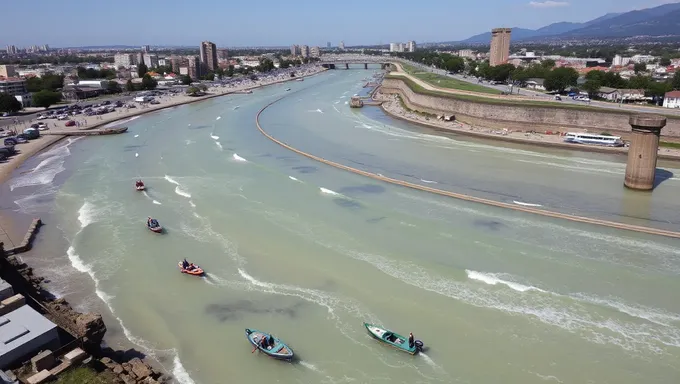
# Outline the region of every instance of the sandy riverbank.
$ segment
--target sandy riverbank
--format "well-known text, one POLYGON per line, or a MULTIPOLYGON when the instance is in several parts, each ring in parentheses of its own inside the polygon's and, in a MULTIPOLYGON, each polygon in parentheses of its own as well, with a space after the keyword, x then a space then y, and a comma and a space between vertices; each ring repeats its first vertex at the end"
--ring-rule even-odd
MULTIPOLYGON (((48 125, 50 135, 43 135, 38 139, 16 146, 20 153, 0 164, 0 184, 5 183, 12 175, 13 171, 31 157, 41 151, 58 142, 66 136, 54 134, 63 131, 72 131, 77 129, 88 130, 125 123, 124 120, 163 109, 200 101, 231 94, 243 92, 270 85, 296 80, 300 78, 316 75, 327 69, 320 67, 310 67, 296 70, 296 77, 291 77, 287 72, 265 76, 261 76, 258 80, 252 80, 248 78, 238 80, 224 86, 214 87, 209 88, 204 96, 195 97, 182 94, 165 95, 155 98, 160 104, 137 104, 138 108, 117 108, 115 112, 102 115, 89 116, 81 115, 73 116, 72 120, 77 122, 78 126, 66 127, 65 122, 51 119, 42 121, 48 125)), ((18 132, 28 127, 39 120, 25 121, 14 127, 18 132)))
MULTIPOLYGON (((570 144, 563 141, 563 137, 559 134, 552 134, 511 130, 496 130, 484 127, 474 126, 456 121, 445 121, 430 115, 415 112, 406 108, 396 95, 384 94, 379 90, 372 95, 374 99, 383 102, 381 106, 384 112, 396 118, 431 128, 449 131, 465 135, 509 142, 548 147, 552 147, 583 151, 626 154, 628 147, 608 147, 570 144)), ((680 149, 661 147, 659 151, 659 158, 673 160, 680 160, 680 149)))

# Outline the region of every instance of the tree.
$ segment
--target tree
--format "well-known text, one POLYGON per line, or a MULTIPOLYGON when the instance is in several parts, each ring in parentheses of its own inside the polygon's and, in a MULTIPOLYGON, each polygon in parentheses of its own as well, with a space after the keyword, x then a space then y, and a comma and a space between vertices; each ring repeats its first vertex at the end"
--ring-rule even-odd
POLYGON ((183 85, 188 85, 192 83, 192 80, 190 76, 186 75, 182 75, 181 77, 181 81, 183 85))
POLYGON ((23 106, 14 96, 4 93, 0 93, 0 112, 8 112, 13 113, 21 110, 23 106))
POLYGON ((672 88, 675 90, 680 90, 680 71, 676 71, 673 77, 672 84, 672 88))
POLYGON ((529 77, 527 73, 522 67, 517 67, 519 68, 516 68, 511 72, 510 77, 513 81, 520 83, 525 83, 529 78, 529 77))
POLYGON ((207 85, 203 84, 198 84, 197 88, 203 92, 207 91, 208 89, 207 85))
POLYGON ((664 56, 660 58, 659 63, 662 66, 670 66, 671 64, 671 60, 670 56, 666 55, 664 55, 664 56))
POLYGON ((137 67, 137 72, 139 77, 143 77, 148 72, 148 68, 144 63, 140 63, 137 67))
POLYGON ((233 65, 229 65, 227 72, 227 76, 229 77, 233 77, 234 73, 234 67, 233 65))
POLYGON ((196 96, 200 93, 200 89, 199 88, 194 86, 189 86, 186 92, 186 93, 191 96, 196 96))
POLYGON ((47 90, 42 90, 33 94, 32 101, 33 106, 38 107, 42 107, 46 109, 60 101, 62 97, 61 93, 56 92, 47 90))
POLYGON ((122 92, 122 90, 119 83, 115 81, 109 81, 107 85, 107 92, 112 93, 118 93, 122 92))
POLYGON ((220 81, 225 75, 225 72, 223 68, 217 68, 215 72, 215 74, 220 81))
POLYGON ((549 72, 545 79, 544 84, 545 88, 549 91, 554 91, 563 92, 567 88, 571 86, 576 86, 579 75, 575 69, 566 67, 560 67, 556 68, 549 72))
POLYGON ((583 84, 582 88, 586 91, 587 91, 589 96, 592 98, 597 94, 601 87, 601 81, 598 79, 587 79, 585 83, 583 84))
POLYGON ((555 62, 553 59, 546 59, 541 62, 541 66, 546 69, 550 69, 554 68, 556 63, 555 62))
POLYGON ((151 77, 151 76, 147 73, 143 75, 142 82, 142 89, 148 90, 152 90, 156 88, 157 86, 157 81, 151 77))
POLYGON ((135 86, 131 79, 128 79, 126 85, 126 91, 131 92, 135 91, 135 86))
POLYGON ((489 68, 488 78, 495 81, 501 82, 505 82, 510 76, 511 72, 515 69, 514 65, 510 64, 503 64, 496 66, 489 68))
POLYGON ((42 89, 48 90, 55 91, 62 88, 64 83, 64 75, 60 75, 49 73, 42 76, 42 89))
POLYGON ((27 91, 30 92, 37 92, 43 89, 43 82, 41 78, 37 77, 30 77, 26 79, 26 83, 27 91))
POLYGON ((641 72, 645 72, 646 70, 646 64, 642 63, 635 63, 634 66, 634 71, 636 74, 641 72))
POLYGON ((631 77, 628 82, 628 87, 632 89, 648 89, 650 85, 653 81, 651 77, 645 76, 638 75, 631 77))
POLYGON ((451 72, 455 73, 459 73, 465 69, 465 63, 463 59, 461 57, 453 56, 445 61, 444 64, 444 69, 451 72))

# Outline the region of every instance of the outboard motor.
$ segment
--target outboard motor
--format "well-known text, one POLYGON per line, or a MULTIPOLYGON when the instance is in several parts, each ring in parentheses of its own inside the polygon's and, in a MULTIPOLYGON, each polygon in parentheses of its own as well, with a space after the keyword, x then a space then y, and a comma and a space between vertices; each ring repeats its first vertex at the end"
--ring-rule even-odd
POLYGON ((424 343, 420 340, 415 340, 414 343, 417 350, 417 351, 422 352, 424 348, 424 343))

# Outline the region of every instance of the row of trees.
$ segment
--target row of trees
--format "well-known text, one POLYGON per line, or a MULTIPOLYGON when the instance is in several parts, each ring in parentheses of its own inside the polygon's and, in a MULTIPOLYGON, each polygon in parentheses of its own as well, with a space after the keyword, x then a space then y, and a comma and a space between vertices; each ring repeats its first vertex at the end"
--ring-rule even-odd
POLYGON ((57 65, 73 63, 113 63, 115 58, 111 57, 87 56, 83 57, 72 55, 61 55, 59 56, 38 56, 25 58, 11 57, 0 59, 0 65, 4 64, 11 65, 27 65, 50 64, 57 65))
POLYGON ((78 78, 82 80, 95 79, 100 79, 104 78, 109 80, 114 79, 117 77, 116 71, 112 69, 101 69, 99 70, 92 68, 77 67, 77 74, 78 78))
POLYGON ((46 73, 41 77, 31 77, 27 78, 27 88, 28 92, 38 92, 42 90, 46 90, 55 91, 63 87, 64 79, 64 75, 58 75, 50 73, 46 73))

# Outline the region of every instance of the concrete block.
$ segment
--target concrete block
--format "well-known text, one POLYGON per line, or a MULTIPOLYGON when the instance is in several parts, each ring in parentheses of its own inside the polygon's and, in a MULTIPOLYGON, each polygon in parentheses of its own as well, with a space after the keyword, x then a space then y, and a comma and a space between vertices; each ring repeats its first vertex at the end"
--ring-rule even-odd
POLYGON ((3 300, 14 295, 14 291, 11 285, 5 281, 0 279, 0 300, 3 300))
POLYGON ((79 363, 84 360, 87 356, 87 354, 80 348, 75 348, 75 349, 67 353, 64 357, 65 360, 71 362, 72 364, 76 364, 79 363))
POLYGON ((47 381, 51 379, 52 375, 51 374, 48 370, 43 370, 28 378, 27 381, 28 384, 39 384, 47 381))
POLYGON ((57 366, 50 370, 50 372, 53 376, 57 376, 72 367, 71 363, 67 361, 63 362, 57 366))
POLYGON ((18 294, 3 300, 0 303, 0 316, 6 315, 6 314, 11 312, 25 305, 25 298, 22 294, 18 294))
POLYGON ((32 358, 31 359, 32 370, 35 372, 39 372, 50 369, 55 366, 56 361, 52 351, 46 350, 41 352, 37 355, 32 358))

